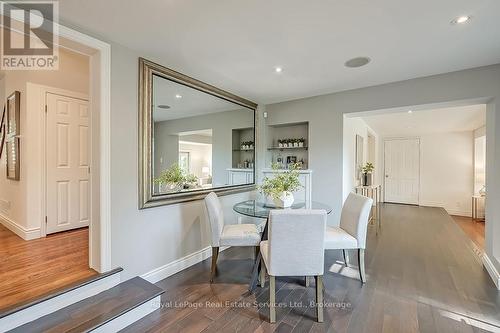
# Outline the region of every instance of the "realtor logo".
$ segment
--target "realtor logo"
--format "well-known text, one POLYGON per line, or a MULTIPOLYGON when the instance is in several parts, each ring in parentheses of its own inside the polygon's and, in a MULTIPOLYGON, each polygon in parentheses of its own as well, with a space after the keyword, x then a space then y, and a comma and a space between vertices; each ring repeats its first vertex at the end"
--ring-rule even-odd
POLYGON ((1 55, 1 64, 0 69, 5 70, 58 70, 58 30, 57 32, 58 5, 58 1, 6 1, 1 3, 2 30, 1 55))

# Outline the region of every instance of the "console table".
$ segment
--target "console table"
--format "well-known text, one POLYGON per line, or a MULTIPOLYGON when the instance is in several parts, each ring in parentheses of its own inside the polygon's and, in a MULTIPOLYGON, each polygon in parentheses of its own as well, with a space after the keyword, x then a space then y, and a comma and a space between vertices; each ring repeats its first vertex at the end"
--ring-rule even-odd
POLYGON ((373 206, 372 213, 370 219, 370 223, 375 224, 376 226, 376 232, 378 235, 378 230, 381 226, 379 204, 381 197, 381 185, 372 185, 368 186, 359 186, 355 187, 355 193, 371 198, 373 201, 373 206))
POLYGON ((484 222, 485 220, 485 218, 481 217, 479 217, 479 204, 481 201, 484 202, 486 196, 474 195, 472 197, 472 219, 479 222, 484 222))

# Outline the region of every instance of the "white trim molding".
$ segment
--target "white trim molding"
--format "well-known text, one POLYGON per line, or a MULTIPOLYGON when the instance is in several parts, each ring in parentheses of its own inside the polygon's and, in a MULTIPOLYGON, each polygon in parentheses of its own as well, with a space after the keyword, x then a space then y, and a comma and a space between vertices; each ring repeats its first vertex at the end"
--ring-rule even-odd
POLYGON ((72 304, 107 290, 117 285, 121 282, 121 273, 117 272, 93 282, 74 289, 57 296, 32 305, 23 309, 6 316, 0 319, 0 332, 4 332, 10 330, 46 315, 47 315, 72 304))
POLYGON ((89 56, 91 68, 90 72, 91 78, 90 100, 93 113, 100 115, 99 124, 100 151, 99 160, 100 165, 99 176, 100 181, 99 220, 98 230, 94 232, 90 227, 89 254, 89 260, 90 266, 100 272, 112 270, 111 263, 111 148, 111 48, 110 44, 61 25, 58 25, 59 35, 63 41, 69 41, 69 45, 62 46, 89 56))
POLYGON ((24 228, 26 227, 20 225, 13 220, 7 217, 2 214, 0 214, 0 224, 1 224, 20 237, 24 240, 31 240, 36 239, 41 237, 41 232, 40 228, 24 228))
MULTIPOLYGON (((196 264, 201 262, 206 259, 212 257, 211 245, 167 264, 154 269, 140 276, 151 283, 155 283, 159 281, 175 274, 196 264)), ((221 247, 219 252, 223 251, 230 247, 221 247)))
POLYGON ((500 290, 500 274, 486 253, 484 253, 482 259, 483 264, 493 281, 498 289, 500 290))

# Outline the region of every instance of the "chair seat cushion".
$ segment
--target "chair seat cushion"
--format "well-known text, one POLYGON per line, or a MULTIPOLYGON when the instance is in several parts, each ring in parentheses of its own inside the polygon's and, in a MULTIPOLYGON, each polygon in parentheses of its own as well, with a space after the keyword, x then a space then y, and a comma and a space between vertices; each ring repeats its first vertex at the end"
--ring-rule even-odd
POLYGON ((233 225, 225 225, 223 228, 222 234, 219 242, 221 246, 258 246, 260 242, 261 238, 260 234, 255 224, 235 224, 233 225))
POLYGON ((354 237, 339 227, 327 227, 325 234, 325 250, 342 249, 354 249, 358 248, 358 243, 355 237, 354 237))

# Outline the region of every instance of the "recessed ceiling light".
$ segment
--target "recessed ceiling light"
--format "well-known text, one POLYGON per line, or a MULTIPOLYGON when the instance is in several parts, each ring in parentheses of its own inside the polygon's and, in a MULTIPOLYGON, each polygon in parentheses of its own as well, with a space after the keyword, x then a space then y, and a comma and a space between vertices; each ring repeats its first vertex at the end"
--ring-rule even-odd
POLYGON ((409 110, 408 113, 411 114, 414 112, 411 110, 409 110))
POLYGON ((283 70, 283 68, 278 66, 276 67, 275 68, 275 72, 277 73, 281 73, 283 70))
POLYGON ((459 16, 451 21, 451 24, 454 25, 459 24, 463 24, 471 20, 471 16, 459 16))
POLYGON ((355 57, 357 58, 353 58, 345 62, 345 66, 350 68, 354 68, 361 67, 368 64, 371 60, 370 58, 366 57, 355 57))
POLYGON ((178 94, 177 95, 176 93, 175 98, 180 99, 182 98, 182 95, 178 94))
POLYGON ((170 109, 170 107, 171 106, 162 104, 157 106, 157 107, 161 109, 170 109))

